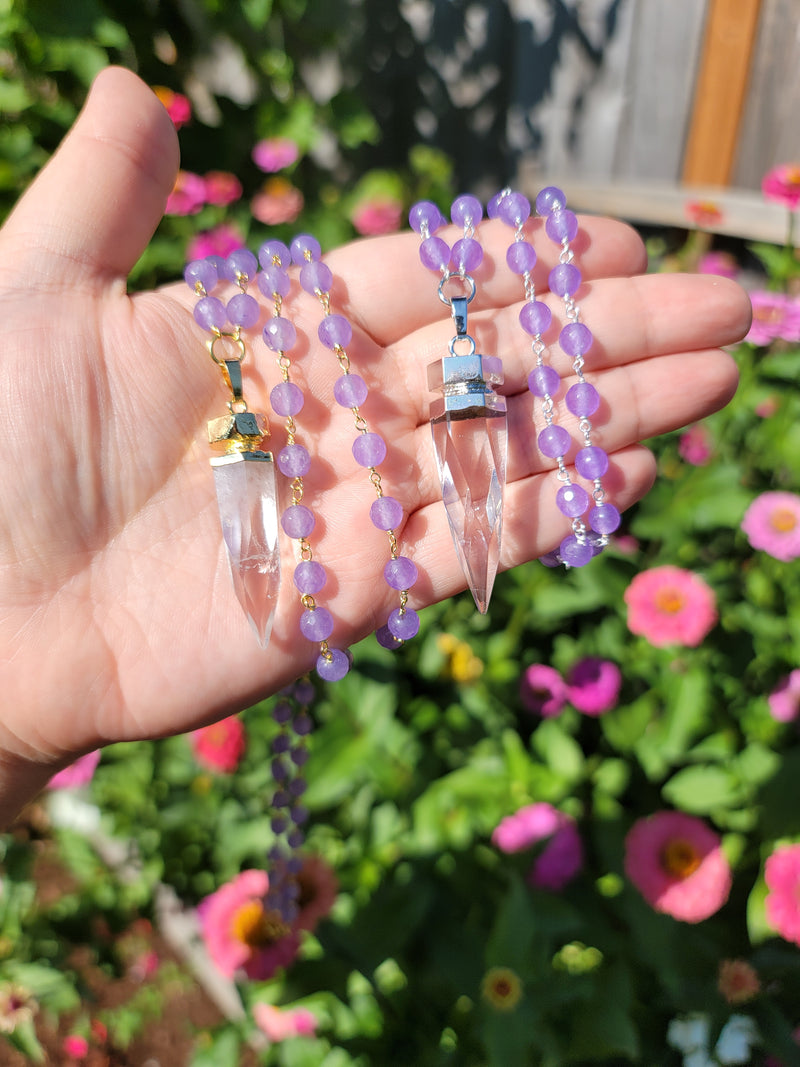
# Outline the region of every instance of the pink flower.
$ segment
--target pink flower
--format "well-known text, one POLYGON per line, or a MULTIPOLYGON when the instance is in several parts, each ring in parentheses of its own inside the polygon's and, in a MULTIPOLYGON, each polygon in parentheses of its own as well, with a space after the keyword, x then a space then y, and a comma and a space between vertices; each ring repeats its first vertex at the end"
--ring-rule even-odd
POLYGON ((794 721, 800 714, 800 669, 795 669, 786 677, 782 679, 768 697, 769 712, 777 722, 787 722, 794 721))
POLYGON ((697 266, 698 273, 713 274, 735 279, 739 272, 739 266, 737 260, 732 254, 721 251, 711 251, 701 256, 697 266))
POLYGON ((367 200, 358 206, 352 216, 352 222, 357 232, 362 235, 378 235, 395 232, 400 228, 402 213, 402 204, 393 198, 367 200))
POLYGON ((232 716, 218 722, 194 731, 190 736, 192 748, 198 763, 210 770, 225 773, 234 773, 246 748, 246 738, 243 724, 238 717, 232 716))
POLYGON ((754 408, 754 413, 761 418, 770 418, 775 414, 779 407, 779 402, 777 397, 773 396, 769 396, 756 404, 754 408))
POLYGON ((235 175, 226 171, 211 171, 204 174, 205 190, 205 201, 210 204, 220 206, 226 206, 241 198, 243 189, 241 183, 235 175))
POLYGON ((618 667, 613 662, 594 657, 586 657, 572 667, 566 679, 568 699, 573 706, 586 715, 597 716, 604 714, 616 706, 623 677, 618 667))
POLYGON ((508 854, 526 850, 545 838, 552 836, 562 823, 562 814, 547 802, 538 802, 525 806, 512 815, 504 817, 492 834, 492 843, 501 851, 508 854))
POLYGON ((731 888, 731 871, 720 845, 720 838, 699 819, 681 812, 664 811, 635 822, 625 839, 625 873, 653 908, 680 921, 695 923, 712 916, 726 902, 731 888))
POLYGON ((303 193, 283 177, 275 177, 268 180, 251 202, 251 210, 254 217, 266 225, 275 225, 294 222, 302 211, 304 204, 303 193))
POLYGON ((184 216, 198 213, 205 202, 206 196, 206 187, 204 179, 200 176, 192 172, 179 170, 176 179, 174 187, 167 200, 165 214, 184 216))
POLYGON ((168 88, 161 86, 153 86, 153 91, 167 111, 176 129, 179 129, 191 119, 191 106, 187 97, 168 88))
POLYGON ((81 757, 76 761, 54 775, 48 783, 48 788, 56 790, 61 789, 73 789, 81 787, 90 782, 101 757, 101 750, 96 750, 81 757))
POLYGON ((558 892, 571 881, 583 865, 583 851, 581 839, 573 820, 567 815, 545 802, 537 802, 526 806, 511 815, 504 818, 492 834, 492 843, 499 849, 508 854, 526 850, 543 840, 550 839, 537 857, 527 877, 529 885, 558 892))
POLYGON ((276 912, 266 909, 264 901, 270 883, 266 872, 259 870, 246 870, 199 903, 197 909, 202 935, 211 958, 222 974, 232 978, 241 969, 252 979, 269 979, 279 968, 288 966, 296 956, 299 945, 299 935, 289 929, 276 912))
POLYGON ((221 224, 209 230, 198 233, 190 242, 187 249, 187 261, 191 262, 196 259, 201 259, 214 255, 226 257, 233 251, 242 247, 245 243, 244 237, 238 228, 231 224, 221 224))
POLYGON ((777 847, 768 858, 765 865, 765 880, 769 891, 765 902, 767 922, 785 939, 800 945, 800 843, 777 847))
POLYGON ((520 692, 521 702, 527 711, 546 717, 553 717, 559 714, 567 700, 567 687, 559 672, 553 668, 542 664, 534 664, 526 669, 521 681, 520 692))
POLYGON ((750 343, 761 346, 766 346, 776 339, 791 341, 800 341, 800 302, 790 296, 780 293, 759 290, 750 292, 752 311, 752 320, 750 329, 745 338, 750 343))
POLYGON ((685 204, 686 215, 692 223, 701 228, 710 228, 720 223, 725 216, 716 202, 709 200, 701 200, 699 201, 690 201, 685 204))
POLYGON ((783 491, 771 491, 760 494, 749 506, 742 521, 741 526, 753 548, 764 551, 773 557, 784 562, 788 562, 800 557, 800 495, 783 491))
POLYGON ((800 202, 800 164, 796 163, 778 165, 767 172, 762 179, 762 193, 768 199, 782 204, 791 210, 795 210, 800 202))
POLYGON ((258 168, 264 172, 273 173, 281 170, 293 164, 299 157, 299 147, 295 142, 287 138, 274 137, 262 140, 255 145, 252 151, 252 158, 258 168))
POLYGON ((313 854, 302 857, 302 866, 296 877, 299 888, 299 894, 297 899, 298 913, 293 925, 294 930, 314 930, 321 919, 329 914, 335 902, 338 891, 338 883, 334 870, 320 857, 313 854))
POLYGON ((681 435, 678 445, 678 450, 681 457, 686 463, 695 466, 706 466, 712 457, 712 444, 711 437, 707 428, 699 424, 689 428, 681 435))
POLYGON ((716 623, 717 616, 715 595, 703 579, 688 570, 668 565, 641 572, 636 575, 623 595, 628 608, 628 626, 632 633, 643 635, 656 648, 674 644, 697 647, 716 623))
POLYGON ((89 1045, 87 1039, 81 1036, 72 1034, 65 1037, 62 1044, 62 1048, 65 1055, 74 1059, 83 1059, 88 1055, 89 1049, 89 1045))
POLYGON ((303 1008, 295 1009, 281 1009, 267 1003, 255 1003, 252 1010, 254 1019, 259 1028, 263 1031, 271 1043, 276 1043, 298 1036, 313 1036, 316 1030, 317 1022, 316 1017, 308 1010, 303 1008))
POLYGON ((718 990, 728 1003, 733 1005, 747 1002, 755 997, 760 991, 761 986, 757 972, 748 962, 742 959, 727 959, 720 962, 718 974, 718 990))

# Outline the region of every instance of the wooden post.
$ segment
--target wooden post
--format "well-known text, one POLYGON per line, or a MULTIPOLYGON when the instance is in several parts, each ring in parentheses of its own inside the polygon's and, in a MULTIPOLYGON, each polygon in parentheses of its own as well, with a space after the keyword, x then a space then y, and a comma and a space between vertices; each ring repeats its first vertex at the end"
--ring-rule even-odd
POLYGON ((734 161, 738 134, 748 82, 750 63, 755 43, 761 0, 711 0, 685 153, 682 178, 686 184, 725 185, 729 182, 734 161))

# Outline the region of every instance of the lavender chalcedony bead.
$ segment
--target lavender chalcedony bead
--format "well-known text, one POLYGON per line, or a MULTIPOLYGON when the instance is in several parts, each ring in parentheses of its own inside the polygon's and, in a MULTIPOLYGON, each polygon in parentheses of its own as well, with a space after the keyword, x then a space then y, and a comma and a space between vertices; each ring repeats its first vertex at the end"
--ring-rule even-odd
POLYGON ((593 341, 593 336, 590 330, 583 323, 575 322, 564 326, 559 335, 559 343, 562 349, 567 355, 574 357, 585 354, 591 348, 593 341))
POLYGON ((536 211, 541 216, 549 216, 552 211, 566 206, 566 198, 563 192, 559 187, 549 186, 541 190, 537 196, 535 202, 536 211))
POLYGON ((302 289, 314 296, 317 291, 325 293, 330 291, 333 280, 332 272, 326 264, 320 261, 306 262, 300 272, 300 282, 302 289))
POLYGON ((533 270, 537 260, 536 252, 532 246, 526 241, 515 241, 508 249, 506 255, 507 265, 512 272, 518 275, 522 275, 533 270))
POLYGON ((416 233, 421 234, 426 225, 428 232, 432 233, 441 226, 445 224, 445 220, 437 205, 429 201, 420 201, 413 206, 409 213, 409 224, 416 233))
POLYGON ((227 317, 232 324, 248 328, 253 326, 258 322, 260 315, 260 308, 258 303, 251 295, 240 293, 233 296, 227 304, 227 317))
POLYGON ((338 649, 329 649, 328 655, 330 659, 321 653, 316 662, 316 672, 324 681, 337 681, 343 679, 350 669, 350 660, 344 652, 338 649))
POLYGON ((549 458, 557 458, 566 454, 570 448, 571 440, 570 436, 566 429, 558 425, 550 425, 542 430, 538 436, 538 445, 541 452, 549 458))
POLYGON ((270 240, 263 243, 259 249, 259 260, 262 266, 265 270, 270 266, 275 266, 286 268, 292 263, 292 256, 289 248, 282 242, 278 240, 270 240))
POLYGON ((295 567, 293 578, 296 587, 302 594, 316 594, 326 585, 327 577, 324 567, 315 560, 302 560, 295 567))
POLYGON ((552 320, 552 312, 547 305, 539 301, 533 301, 525 304, 519 314, 519 321, 525 331, 532 336, 544 333, 549 327, 552 320))
POLYGON ((291 479, 305 476, 310 468, 310 454, 304 446, 295 443, 286 445, 277 455, 277 464, 280 471, 284 476, 291 479))
POLYGON ((389 531, 397 527, 402 520, 403 514, 403 508, 395 498, 388 496, 382 496, 373 502, 370 508, 370 519, 378 529, 389 531))
POLYGON ((333 631, 334 623, 331 613, 323 607, 317 607, 303 611, 300 622, 301 633, 308 639, 314 641, 322 641, 327 639, 333 631))
POLYGON ((556 502, 559 509, 566 517, 575 518, 583 515, 590 503, 590 496, 583 487, 575 484, 561 486, 556 495, 556 502))
POLYGON ((621 521, 621 516, 619 511, 613 504, 607 503, 599 503, 589 511, 589 521, 592 528, 597 533, 606 535, 614 532, 619 528, 621 521))
POLYGON ((267 297, 274 298, 276 294, 282 298, 288 295, 291 285, 289 275, 280 267, 269 263, 257 276, 257 284, 261 292, 267 297))
POLYGON ((498 206, 498 216, 509 225, 513 227, 519 226, 529 218, 531 211, 530 201, 522 194, 518 192, 513 192, 502 198, 498 206))
POLYGON ((422 241, 419 248, 419 254, 422 265, 431 270, 437 271, 446 269, 449 265, 451 252, 449 247, 445 241, 438 237, 430 236, 422 241))
POLYGON ((547 395, 554 396, 560 388, 561 380, 558 374, 553 367, 545 364, 535 367, 528 376, 528 383, 530 391, 536 396, 543 397, 547 395))
POLYGON ((467 194, 456 198, 451 206, 451 219, 454 224, 461 226, 477 226, 483 216, 483 209, 479 200, 474 196, 467 194))
POLYGON ((345 349, 352 339, 352 327, 344 316, 336 314, 325 315, 318 328, 318 335, 322 344, 329 349, 334 349, 339 346, 345 349))
POLYGON ((368 387, 361 376, 353 373, 346 373, 339 377, 334 384, 333 390, 335 400, 340 406, 349 408, 357 407, 364 403, 368 395, 368 387))
POLYGON ((572 241, 578 233, 578 221, 574 213, 568 210, 554 211, 548 217, 545 224, 545 229, 548 235, 554 242, 559 243, 563 241, 572 241))
POLYGON ((262 334, 267 347, 274 351, 287 351, 295 345, 297 337, 295 326, 290 320, 280 316, 273 316, 267 322, 263 328, 262 334))
POLYGON ((354 441, 352 447, 353 455, 359 465, 369 468, 378 466, 386 456, 386 444, 382 437, 376 433, 366 432, 360 434, 354 441))
POLYGON ((211 292, 218 282, 218 274, 215 266, 207 260, 195 260, 186 265, 184 272, 184 279, 192 290, 195 290, 198 282, 208 294, 211 292))
POLYGON ((549 290, 559 296, 563 297, 574 294, 580 286, 582 278, 580 270, 572 264, 566 263, 559 263, 551 270, 548 277, 549 290))
POLYGON ((382 626, 375 631, 376 639, 381 646, 391 651, 395 651, 401 646, 403 642, 394 636, 388 626, 382 626))
POLYGON ((224 304, 216 297, 207 296, 199 299, 193 310, 193 316, 196 322, 205 329, 213 329, 222 330, 227 324, 227 312, 224 304))
POLYGON ((507 194, 502 191, 493 196, 487 203, 486 215, 488 219, 494 219, 499 217, 499 208, 501 203, 507 194))
POLYGON ((420 622, 418 614, 413 609, 407 608, 396 608, 391 612, 387 621, 387 626, 391 633, 397 638, 404 641, 414 637, 419 631, 420 622))
POLYGON ((600 403, 600 397, 595 387, 588 382, 578 382, 569 388, 565 398, 566 406, 571 413, 582 418, 591 416, 598 410, 600 403))
POLYGON ((470 273, 479 267, 483 259, 483 250, 479 242, 471 238, 462 238, 454 243, 451 252, 451 264, 453 268, 461 272, 470 273))
POLYGON ((284 381, 275 386, 270 392, 270 402, 273 409, 276 414, 283 417, 294 416, 302 410, 304 403, 304 397, 301 389, 293 382, 284 381))
POLYGON ((241 276, 247 279, 251 279, 255 277, 258 270, 258 261, 255 255, 247 249, 237 249, 229 254, 226 261, 229 271, 233 274, 234 280, 241 276))
POLYGON ((291 538, 298 539, 307 537, 313 531, 315 524, 315 518, 310 509, 301 504, 294 504, 285 510, 281 518, 281 525, 285 533, 291 538))
POLYGON ((563 563, 575 567, 580 567, 586 565, 594 556, 593 550, 589 544, 579 542, 573 534, 569 534, 561 543, 558 551, 563 563))
POLYGON ((589 480, 594 480, 602 477, 608 471, 609 461, 607 453, 598 446, 589 445, 579 450, 575 457, 575 468, 581 476, 589 480))
POLYGON ((301 265, 307 262, 319 259, 321 252, 321 248, 319 243, 312 235, 299 235, 292 240, 290 248, 292 260, 296 265, 301 265))
POLYGON ((384 568, 384 578, 390 587, 399 590, 406 590, 412 587, 418 576, 418 568, 409 557, 399 556, 388 561, 384 568))

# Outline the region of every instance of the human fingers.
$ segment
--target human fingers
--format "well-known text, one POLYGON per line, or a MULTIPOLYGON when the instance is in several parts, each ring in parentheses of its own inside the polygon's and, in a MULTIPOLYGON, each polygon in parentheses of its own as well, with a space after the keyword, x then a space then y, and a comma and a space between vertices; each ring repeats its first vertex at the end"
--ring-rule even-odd
POLYGON ((51 160, 21 199, 3 229, 0 241, 5 247, 2 262, 11 264, 16 278, 23 274, 28 285, 39 280, 74 288, 75 283, 104 281, 126 276, 146 246, 163 213, 166 199, 174 184, 179 159, 176 133, 167 113, 150 89, 133 72, 112 66, 98 74, 79 117, 51 160))

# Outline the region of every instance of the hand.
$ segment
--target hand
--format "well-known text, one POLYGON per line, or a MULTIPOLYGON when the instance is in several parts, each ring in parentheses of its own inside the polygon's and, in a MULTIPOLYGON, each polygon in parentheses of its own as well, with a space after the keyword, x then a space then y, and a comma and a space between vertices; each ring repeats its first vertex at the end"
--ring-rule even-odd
MULTIPOLYGON (((0 287, 5 331, 0 373, 4 406, 0 491, 0 818, 7 818, 61 766, 103 743, 183 732, 249 705, 307 670, 317 649, 298 635, 299 598, 291 579, 296 543, 284 542, 284 577, 269 649, 259 650, 235 598, 224 555, 205 435, 205 420, 225 412, 226 391, 190 312, 195 298, 184 283, 128 297, 124 279, 157 226, 179 162, 174 128, 153 94, 130 72, 114 68, 102 72, 76 125, 0 232, 0 287)), ((635 232, 609 219, 584 219, 576 248, 585 282, 582 315, 596 337, 585 371, 605 400, 596 422, 596 441, 614 455, 606 483, 610 499, 625 508, 646 492, 654 476, 654 460, 635 442, 703 417, 726 402, 736 387, 736 367, 716 346, 739 340, 749 324, 749 301, 736 286, 719 277, 643 276, 645 252, 635 232)), ((419 265, 416 235, 409 233, 350 244, 325 257, 334 274, 333 307, 355 325, 349 355, 371 389, 361 413, 390 446, 381 470, 385 490, 407 509, 400 548, 421 570, 409 603, 417 609, 464 588, 438 491, 428 423, 427 364, 441 357, 453 327, 436 295, 436 278, 419 265)), ((312 548, 330 577, 319 599, 337 620, 331 644, 343 648, 384 623, 397 598, 380 577, 389 542, 365 517, 375 492, 352 458, 353 416, 332 403, 332 385, 339 371, 335 356, 316 343, 320 304, 295 287, 287 305, 301 335, 313 340, 298 348, 292 375, 307 391, 298 437, 316 458, 306 482, 306 499, 318 517, 312 548)), ((470 325, 481 350, 503 356, 509 405, 509 464, 502 566, 512 567, 552 549, 567 531, 555 504, 554 466, 537 453, 526 375, 531 363, 530 344, 517 323, 522 286, 503 264, 512 231, 498 221, 480 226, 486 253, 470 325)), ((278 368, 255 328, 244 376, 251 409, 264 411, 278 368)), ((556 251, 536 222, 533 226, 544 281, 556 251)), ((282 420, 271 417, 275 453, 284 439, 282 420)), ((553 355, 561 374, 570 373, 567 357, 553 355)))

